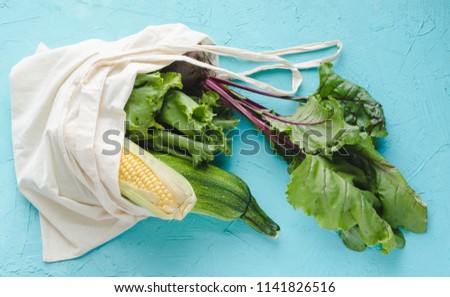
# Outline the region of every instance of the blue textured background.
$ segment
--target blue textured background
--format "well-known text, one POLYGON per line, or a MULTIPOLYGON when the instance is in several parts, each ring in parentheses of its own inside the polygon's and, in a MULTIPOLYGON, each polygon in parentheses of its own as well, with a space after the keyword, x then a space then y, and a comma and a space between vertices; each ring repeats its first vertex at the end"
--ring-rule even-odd
MULTIPOLYGON (((195 1, 152 1, 103 1, 93 4, 89 1, 0 1, 0 275, 17 276, 336 276, 450 276, 450 135, 449 130, 450 34, 448 30, 450 15, 450 1, 393 1, 389 0, 353 1, 195 1), (263 152, 251 157, 235 156, 231 159, 223 159, 221 164, 247 181, 261 205, 281 225, 282 233, 278 240, 270 240, 256 233, 240 221, 231 223, 191 214, 182 222, 168 222, 152 219, 144 220, 127 232, 79 259, 49 264, 42 262, 40 230, 38 213, 16 189, 10 129, 10 103, 8 75, 12 66, 33 52, 40 41, 51 47, 58 47, 92 38, 114 40, 136 32, 149 25, 180 22, 209 35, 219 44, 260 51, 331 39, 340 39, 344 45, 343 55, 335 64, 335 71, 367 88, 384 106, 390 135, 382 142, 381 151, 385 157, 402 171, 408 181, 422 196, 429 207, 429 228, 427 234, 406 233, 407 247, 386 256, 372 249, 359 254, 346 249, 334 232, 321 229, 314 220, 300 211, 294 211, 286 201, 284 192, 289 179, 285 165, 279 157, 268 156, 263 152)), ((315 89, 318 81, 316 69, 304 72, 305 80, 299 93, 307 94, 315 89)), ((278 86, 288 87, 287 75, 283 73, 270 73, 258 77, 278 86)), ((282 114, 293 110, 294 104, 257 97, 260 102, 276 107, 282 114)), ((249 66, 231 59, 222 61, 224 66, 238 70, 249 66)), ((243 121, 239 127, 248 128, 249 124, 243 121)), ((242 147, 235 143, 236 152, 242 147)))

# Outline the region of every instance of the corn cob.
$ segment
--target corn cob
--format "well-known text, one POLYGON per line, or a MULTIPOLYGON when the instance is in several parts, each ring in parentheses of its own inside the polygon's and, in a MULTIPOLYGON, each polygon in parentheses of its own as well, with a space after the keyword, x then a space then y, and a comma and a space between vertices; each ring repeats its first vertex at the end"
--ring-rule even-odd
POLYGON ((121 194, 134 203, 148 210, 154 215, 163 219, 182 219, 192 208, 196 200, 195 194, 189 182, 181 175, 126 138, 125 142, 128 147, 124 147, 121 154, 119 172, 119 183, 121 194))

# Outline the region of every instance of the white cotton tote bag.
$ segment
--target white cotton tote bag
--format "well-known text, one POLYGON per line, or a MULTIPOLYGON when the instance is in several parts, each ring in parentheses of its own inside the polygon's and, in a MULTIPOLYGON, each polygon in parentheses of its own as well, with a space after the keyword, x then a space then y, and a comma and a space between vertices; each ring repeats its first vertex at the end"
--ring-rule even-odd
MULTIPOLYGON (((140 220, 153 216, 149 211, 130 202, 121 196, 118 181, 120 154, 105 154, 113 149, 110 142, 105 142, 104 135, 110 131, 116 131, 116 142, 123 146, 125 113, 123 109, 130 94, 137 74, 156 71, 175 61, 180 60, 210 69, 218 76, 230 79, 238 79, 275 94, 284 95, 295 93, 303 80, 298 69, 317 67, 321 62, 334 60, 340 53, 343 45, 338 41, 322 42, 265 53, 256 53, 239 49, 218 46, 205 34, 192 30, 180 23, 148 27, 136 34, 111 42, 94 39, 55 49, 49 49, 41 43, 35 54, 19 62, 10 72, 12 125, 12 136, 16 177, 19 190, 39 211, 40 217, 44 261, 50 262, 76 258, 106 242, 130 228, 140 220), (253 73, 274 68, 286 68, 292 71, 292 89, 288 91, 280 90, 249 77, 253 73), (238 74, 219 67, 217 58, 221 55, 272 63, 238 74), (338 51, 332 56, 295 65, 283 59, 280 55, 312 51, 337 45, 338 51), (187 51, 202 51, 210 54, 211 65, 195 60, 184 55, 187 51)), ((183 217, 192 209, 196 200, 194 194, 180 206, 183 217)))

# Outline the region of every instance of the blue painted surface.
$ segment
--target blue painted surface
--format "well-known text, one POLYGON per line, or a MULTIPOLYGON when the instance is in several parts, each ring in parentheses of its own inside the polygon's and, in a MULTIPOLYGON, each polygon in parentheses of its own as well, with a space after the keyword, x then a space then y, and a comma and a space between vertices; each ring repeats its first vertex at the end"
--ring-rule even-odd
MULTIPOLYGON (((449 87, 450 83, 450 34, 448 30, 449 1, 394 1, 384 0, 362 1, 263 1, 173 1, 99 1, 96 5, 87 0, 63 4, 58 1, 0 1, 0 273, 4 276, 294 276, 450 276, 450 136, 448 123, 450 107, 449 87), (12 66, 33 52, 40 41, 51 47, 63 46, 91 38, 114 40, 136 32, 149 25, 180 22, 209 35, 219 44, 260 51, 337 38, 344 43, 344 54, 335 64, 335 71, 367 88, 375 98, 384 105, 390 135, 381 144, 381 153, 402 171, 408 181, 422 196, 429 208, 429 226, 427 234, 406 233, 407 247, 386 256, 372 249, 359 254, 346 249, 334 232, 321 229, 314 220, 300 211, 294 211, 286 201, 284 192, 289 179, 285 165, 279 157, 269 156, 263 152, 250 157, 235 154, 232 159, 221 159, 221 165, 246 180, 263 208, 281 225, 282 233, 278 239, 271 240, 259 235, 241 222, 224 222, 197 215, 190 215, 182 222, 167 222, 154 219, 145 220, 115 239, 78 259, 50 264, 42 262, 40 230, 38 213, 18 191, 15 182, 10 130, 10 104, 8 74, 12 66)), ((304 72, 305 81, 299 93, 308 94, 317 87, 317 71, 304 72)), ((294 104, 256 97, 260 102, 276 107, 282 113, 293 111, 294 104)), ((259 77, 273 84, 288 87, 285 73, 270 73, 259 77)), ((238 70, 249 65, 231 59, 223 61, 223 65, 238 70)), ((249 124, 243 120, 240 129, 250 128, 249 124)), ((242 145, 235 142, 234 151, 238 152, 242 145)))

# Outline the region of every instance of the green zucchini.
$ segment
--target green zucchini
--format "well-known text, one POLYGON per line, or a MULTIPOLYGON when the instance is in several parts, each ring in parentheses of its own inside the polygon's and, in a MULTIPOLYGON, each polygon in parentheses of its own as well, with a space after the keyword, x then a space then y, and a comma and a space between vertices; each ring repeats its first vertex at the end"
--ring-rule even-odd
POLYGON ((186 178, 194 190, 197 200, 192 212, 211 216, 222 220, 229 221, 240 219, 257 231, 270 237, 274 238, 278 236, 280 228, 260 207, 251 193, 247 184, 239 177, 229 172, 212 165, 208 165, 193 167, 190 161, 171 155, 154 153, 153 155, 167 165, 171 167, 186 178))

